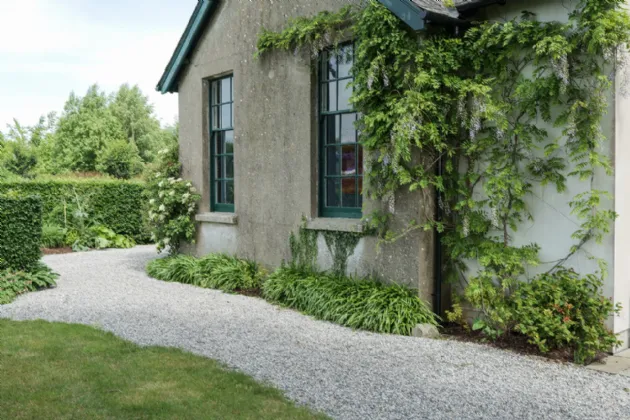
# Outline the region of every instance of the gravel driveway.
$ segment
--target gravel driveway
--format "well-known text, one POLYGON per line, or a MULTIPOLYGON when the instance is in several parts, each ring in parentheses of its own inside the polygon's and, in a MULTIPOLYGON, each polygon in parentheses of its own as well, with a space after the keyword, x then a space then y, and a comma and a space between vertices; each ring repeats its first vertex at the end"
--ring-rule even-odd
POLYGON ((144 267, 156 254, 153 247, 138 247, 133 249, 47 256, 44 261, 62 275, 56 289, 25 295, 10 305, 0 306, 0 317, 18 320, 38 319, 94 325, 142 345, 174 346, 215 359, 283 389, 290 398, 341 419, 630 419, 630 378, 605 374, 571 366, 520 356, 475 344, 394 336, 357 332, 272 306, 263 300, 152 280, 145 275, 144 267))

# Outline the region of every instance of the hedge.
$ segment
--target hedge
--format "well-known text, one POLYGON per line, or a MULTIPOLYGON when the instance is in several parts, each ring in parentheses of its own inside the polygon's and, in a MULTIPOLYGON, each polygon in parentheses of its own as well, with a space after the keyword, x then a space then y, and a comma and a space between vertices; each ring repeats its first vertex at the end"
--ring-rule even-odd
POLYGON ((0 194, 14 192, 24 195, 39 195, 42 199, 44 223, 64 225, 64 202, 71 207, 75 201, 75 193, 80 197, 87 197, 89 204, 89 217, 92 222, 103 224, 119 234, 131 236, 137 238, 146 234, 143 221, 144 197, 145 186, 142 182, 102 179, 52 179, 48 180, 27 180, 8 182, 0 182, 0 194))
POLYGON ((4 196, 0 195, 0 268, 7 268, 19 270, 28 270, 36 266, 41 256, 40 246, 42 231, 42 202, 39 196, 4 196))

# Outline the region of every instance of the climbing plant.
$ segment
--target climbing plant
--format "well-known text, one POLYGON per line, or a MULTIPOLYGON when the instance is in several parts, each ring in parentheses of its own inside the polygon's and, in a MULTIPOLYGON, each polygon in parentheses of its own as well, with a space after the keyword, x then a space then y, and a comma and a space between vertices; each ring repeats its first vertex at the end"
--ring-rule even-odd
MULTIPOLYGON (((601 127, 613 85, 613 75, 623 64, 622 53, 630 40, 630 20, 621 0, 579 0, 565 22, 540 20, 529 11, 514 19, 498 22, 487 21, 458 28, 431 26, 421 35, 412 31, 377 1, 372 0, 331 13, 291 21, 283 32, 262 31, 258 44, 259 56, 272 49, 317 52, 326 40, 334 42, 350 32, 357 42, 353 72, 354 78, 352 102, 361 116, 357 124, 368 160, 365 177, 365 193, 374 199, 391 201, 397 191, 437 191, 442 216, 411 223, 404 231, 437 229, 442 235, 450 279, 464 283, 466 299, 483 312, 482 319, 488 329, 500 333, 512 327, 510 296, 527 276, 527 268, 541 264, 538 243, 518 244, 514 239, 523 222, 534 218, 530 206, 536 186, 547 186, 564 193, 570 178, 583 185, 569 204, 580 226, 573 234, 574 245, 544 276, 551 276, 564 269, 564 265, 589 242, 602 242, 617 215, 611 210, 610 193, 595 187, 595 177, 612 175, 612 165, 602 145, 606 139, 601 127), (470 261, 475 261, 476 273, 466 271, 470 261)), ((402 233, 384 230, 384 241, 399 239, 402 233)), ((607 275, 604 264, 600 261, 600 281, 607 275)), ((388 219, 379 213, 377 220, 388 219)))

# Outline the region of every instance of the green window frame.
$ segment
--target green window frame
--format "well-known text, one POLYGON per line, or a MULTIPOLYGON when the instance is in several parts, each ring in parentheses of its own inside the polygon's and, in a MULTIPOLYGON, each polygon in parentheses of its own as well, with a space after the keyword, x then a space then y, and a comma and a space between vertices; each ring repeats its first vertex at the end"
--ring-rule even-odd
POLYGON ((319 217, 350 218, 362 218, 363 194, 363 151, 355 125, 358 115, 349 102, 352 91, 350 85, 354 79, 351 71, 354 58, 354 44, 350 43, 341 46, 336 50, 324 50, 320 56, 320 62, 318 68, 319 124, 319 166, 320 170, 319 201, 319 217))
POLYGON ((234 102, 233 93, 233 75, 218 78, 210 81, 209 93, 210 145, 210 185, 211 189, 210 200, 211 212, 228 212, 233 213, 235 209, 234 202, 234 147, 233 106, 234 102))

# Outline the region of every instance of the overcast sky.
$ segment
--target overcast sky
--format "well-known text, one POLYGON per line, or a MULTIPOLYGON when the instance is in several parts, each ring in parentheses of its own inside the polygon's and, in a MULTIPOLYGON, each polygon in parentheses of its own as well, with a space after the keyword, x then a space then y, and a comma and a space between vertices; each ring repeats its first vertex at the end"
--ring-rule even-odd
POLYGON ((197 0, 0 0, 0 131, 5 131, 6 124, 17 118, 22 124, 35 124, 39 117, 53 110, 61 113, 65 101, 72 90, 82 97, 89 86, 95 82, 110 93, 123 83, 138 84, 154 103, 157 115, 164 123, 172 122, 177 115, 177 100, 174 94, 162 95, 155 91, 155 87, 195 7, 197 0))

